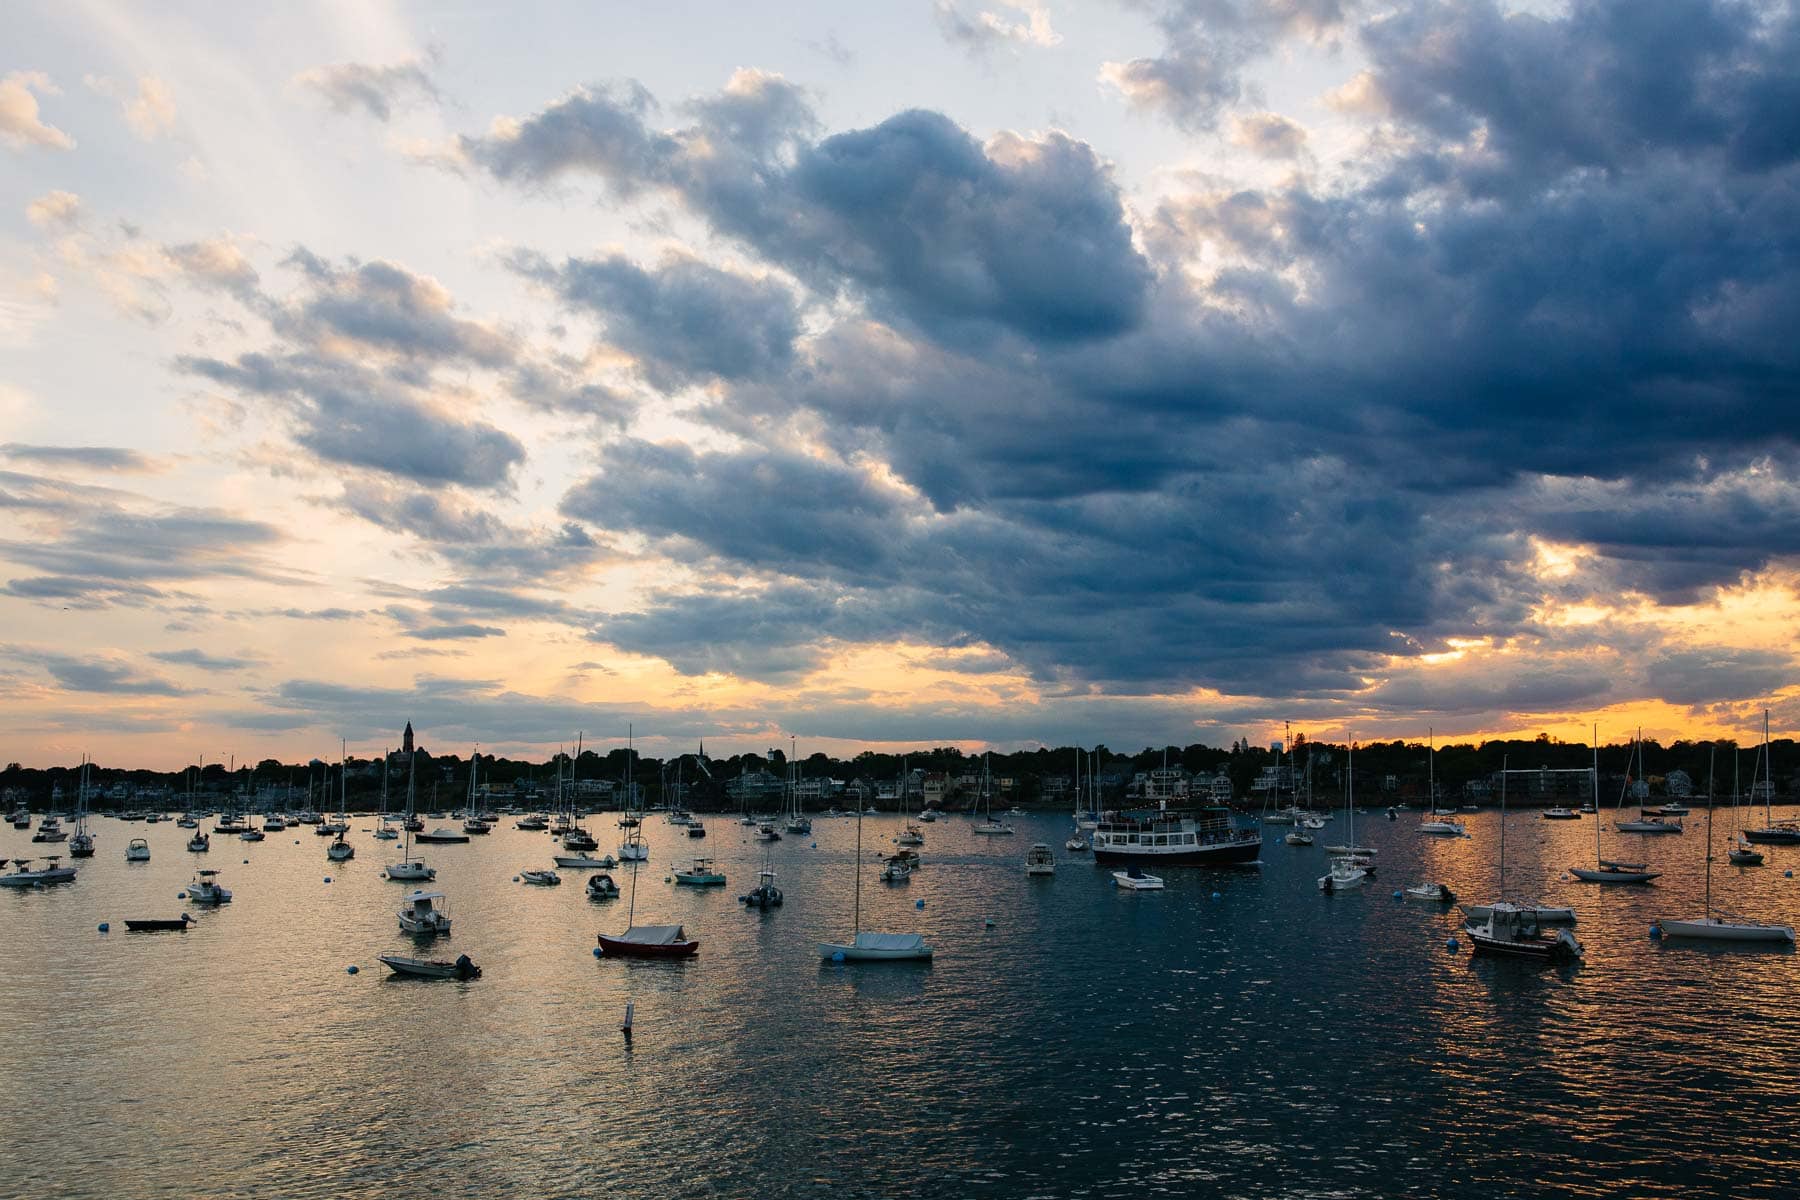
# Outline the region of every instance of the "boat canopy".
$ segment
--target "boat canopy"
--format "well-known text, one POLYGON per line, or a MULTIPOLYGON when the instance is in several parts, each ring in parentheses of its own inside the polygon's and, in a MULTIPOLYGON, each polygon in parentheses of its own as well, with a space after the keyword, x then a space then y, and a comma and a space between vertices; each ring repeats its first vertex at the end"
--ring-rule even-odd
POLYGON ((920 934, 858 932, 855 937, 853 945, 859 950, 896 951, 923 949, 924 944, 923 938, 920 934))
POLYGON ((634 926, 612 940, 625 943, 649 945, 666 945, 685 940, 682 925, 656 925, 654 926, 634 926))
POLYGON ((414 890, 404 898, 409 902, 414 903, 445 898, 443 892, 428 892, 421 890, 414 890))

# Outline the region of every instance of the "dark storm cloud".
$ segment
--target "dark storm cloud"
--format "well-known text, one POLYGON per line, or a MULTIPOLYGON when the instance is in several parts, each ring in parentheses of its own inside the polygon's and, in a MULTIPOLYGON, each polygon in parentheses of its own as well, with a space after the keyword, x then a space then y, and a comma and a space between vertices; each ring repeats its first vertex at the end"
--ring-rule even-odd
POLYGON ((505 487, 513 468, 525 458, 524 446, 510 434, 484 422, 459 420, 424 404, 408 388, 363 365, 309 351, 280 356, 252 352, 231 361, 183 356, 176 361, 181 370, 250 395, 282 402, 293 422, 296 442, 328 461, 366 468, 426 485, 458 484, 479 488, 505 487))
POLYGON ((320 95, 339 113, 361 111, 381 122, 388 121, 396 108, 418 101, 436 101, 439 97, 438 90, 423 61, 413 59, 390 64, 378 65, 352 62, 312 68, 296 77, 296 82, 320 95))
POLYGON ((463 155, 502 179, 548 180, 573 171, 597 175, 622 196, 642 187, 670 188, 718 228, 827 293, 852 288, 878 310, 956 340, 1009 330, 1053 343, 1115 334, 1137 320, 1151 280, 1151 269, 1134 247, 1111 171, 1086 144, 1056 132, 1033 140, 1006 134, 985 147, 947 117, 926 110, 901 113, 872 128, 812 140, 813 117, 797 89, 774 77, 740 73, 725 92, 689 106, 697 123, 665 135, 650 130, 651 100, 639 87, 624 93, 584 92, 485 137, 461 139, 463 155))
POLYGON ((1767 696, 1792 684, 1796 677, 1794 655, 1770 651, 1716 647, 1675 650, 1659 655, 1648 664, 1646 675, 1651 695, 1677 705, 1700 706, 1722 701, 1736 701, 1767 696))
POLYGON ((517 270, 548 285, 568 306, 592 312, 604 322, 606 341, 635 357, 651 383, 662 389, 709 379, 738 379, 769 376, 789 366, 800 330, 799 309, 789 289, 773 281, 750 278, 683 257, 668 258, 648 272, 618 254, 602 259, 568 259, 559 266, 532 259, 514 260, 517 270))
MULTIPOLYGON (((711 226, 825 297, 846 293, 864 304, 799 342, 780 374, 726 378, 695 414, 736 440, 723 451, 616 442, 564 501, 565 514, 613 532, 671 539, 702 555, 718 586, 650 595, 641 611, 598 621, 595 637, 699 671, 789 680, 859 639, 993 647, 1045 683, 1299 695, 1327 714, 1348 701, 1488 714, 1629 699, 1593 664, 1503 674, 1462 701, 1392 668, 1463 637, 1577 652, 1579 634, 1538 626, 1541 604, 1638 595, 1685 603, 1799 551, 1792 486, 1800 364, 1800 197, 1788 138, 1794 10, 1694 2, 1662 6, 1585 2, 1545 17, 1476 4, 1414 4, 1363 28, 1382 124, 1352 174, 1328 188, 1305 176, 1269 189, 1195 180, 1144 217, 1138 249, 1100 155, 1070 138, 976 140, 944 116, 916 111, 833 137, 801 127, 792 91, 747 79, 733 102, 767 94, 785 103, 734 146, 707 141, 715 116, 653 135, 648 100, 612 111, 642 155, 530 154, 534 182, 578 171, 672 194, 711 226), (1586 544, 1598 556, 1571 579, 1539 578, 1533 539, 1586 544), (1658 79, 1669 87, 1667 123, 1655 125, 1658 79)), ((1173 48, 1195 38, 1192 87, 1159 86, 1192 123, 1212 121, 1249 62, 1287 36, 1348 36, 1358 5, 1293 2, 1162 9, 1173 48)), ((482 140, 486 153, 526 136, 534 117, 482 140)))

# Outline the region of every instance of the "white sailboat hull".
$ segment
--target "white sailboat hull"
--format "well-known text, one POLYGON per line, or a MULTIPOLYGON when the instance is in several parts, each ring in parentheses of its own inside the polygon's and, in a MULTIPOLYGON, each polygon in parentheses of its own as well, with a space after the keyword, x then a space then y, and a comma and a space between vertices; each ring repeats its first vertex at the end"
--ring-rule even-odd
POLYGON ((1679 937, 1700 938, 1727 941, 1776 943, 1791 945, 1795 944, 1795 933, 1792 926, 1754 922, 1732 921, 1715 917, 1695 920, 1661 920, 1658 924, 1665 937, 1679 937))

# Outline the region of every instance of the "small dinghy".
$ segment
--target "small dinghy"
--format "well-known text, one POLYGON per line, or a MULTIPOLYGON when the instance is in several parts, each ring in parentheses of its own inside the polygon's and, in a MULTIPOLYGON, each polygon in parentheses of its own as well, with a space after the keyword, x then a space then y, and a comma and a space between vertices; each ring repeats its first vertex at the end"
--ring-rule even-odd
POLYGON ((194 918, 185 913, 176 919, 127 919, 125 923, 128 931, 139 932, 162 931, 184 931, 194 922, 194 918))
POLYGON ((546 870, 525 870, 520 873, 520 879, 522 883, 535 886, 555 886, 560 885, 561 879, 554 871, 546 870))
POLYGON ((783 902, 783 894, 775 885, 776 872, 771 869, 760 872, 758 887, 746 894, 739 897, 740 902, 751 908, 764 909, 781 906, 783 902))
POLYGON ((589 878, 586 887, 587 896, 591 900, 610 900, 617 899, 620 894, 620 890, 616 883, 609 874, 599 874, 589 878))
POLYGON ((1164 886, 1163 878, 1144 873, 1140 868, 1133 866, 1126 870, 1111 872, 1116 887, 1129 890, 1161 890, 1164 886))
POLYGON ((377 957, 394 975, 412 978, 471 980, 481 977, 481 969, 469 959, 468 955, 462 955, 453 961, 423 959, 393 954, 384 954, 377 957))
POLYGON ((1438 903, 1453 903, 1456 895, 1449 887, 1441 883, 1425 882, 1406 887, 1402 892, 1406 898, 1438 903))

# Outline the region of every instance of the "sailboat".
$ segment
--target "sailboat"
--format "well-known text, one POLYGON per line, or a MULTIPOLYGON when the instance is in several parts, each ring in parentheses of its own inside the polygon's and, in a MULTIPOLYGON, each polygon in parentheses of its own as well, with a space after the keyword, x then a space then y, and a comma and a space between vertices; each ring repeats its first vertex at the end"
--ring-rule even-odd
POLYGON ((1503 756, 1501 793, 1499 849, 1499 889, 1501 898, 1482 908, 1483 916, 1478 919, 1473 917, 1464 925, 1476 953, 1518 958, 1542 962, 1566 962, 1580 957, 1583 952, 1581 945, 1567 929, 1545 931, 1537 908, 1517 906, 1505 900, 1505 825, 1508 769, 1503 756))
MULTIPOLYGON (((682 958, 694 956, 699 948, 699 940, 688 938, 682 925, 650 925, 640 926, 635 923, 635 897, 641 859, 631 858, 631 882, 627 929, 620 935, 597 934, 598 945, 602 957, 661 958, 682 958)), ((627 782, 631 778, 629 764, 630 752, 628 748, 627 782)), ((635 839, 638 831, 634 827, 630 832, 635 839)))
POLYGON ((1327 847, 1327 851, 1333 855, 1330 870, 1318 880, 1319 889, 1328 894, 1361 887, 1370 876, 1371 870, 1361 855, 1366 852, 1355 846, 1353 788, 1353 743, 1346 752, 1346 805, 1350 838, 1348 845, 1327 847))
POLYGON ((391 828, 388 811, 388 770, 389 752, 384 748, 381 761, 382 782, 379 813, 373 837, 379 840, 397 840, 400 835, 391 828))
POLYGON ((1742 835, 1749 843, 1770 844, 1800 844, 1800 822, 1790 820, 1776 823, 1772 816, 1773 781, 1770 757, 1768 710, 1765 708, 1764 731, 1764 742, 1759 759, 1760 773, 1763 779, 1759 785, 1756 777, 1759 772, 1753 771, 1751 802, 1752 810, 1757 791, 1761 789, 1765 802, 1765 823, 1761 829, 1742 829, 1742 835))
POLYGON ((791 746, 788 764, 788 790, 789 812, 784 828, 787 833, 798 835, 809 835, 812 831, 812 822, 803 812, 799 783, 800 778, 795 743, 791 738, 791 746))
MULTIPOLYGON (((1764 853, 1756 848, 1740 832, 1728 852, 1728 861, 1735 866, 1760 866, 1764 864, 1764 853)), ((1739 751, 1734 744, 1733 754, 1734 778, 1733 784, 1732 827, 1738 828, 1738 813, 1742 797, 1739 758, 1739 751)))
POLYGON ((1012 825, 994 820, 991 809, 991 776, 988 756, 984 755, 981 800, 985 814, 984 819, 971 828, 972 833, 980 835, 1013 835, 1015 831, 1012 825))
POLYGON ((413 765, 409 755, 408 774, 408 784, 405 815, 406 819, 403 823, 405 834, 402 859, 399 863, 387 864, 386 875, 389 880, 414 881, 427 881, 435 879, 435 869, 430 867, 421 859, 414 858, 410 853, 414 830, 415 788, 413 765))
POLYGON ((1071 835, 1065 842, 1065 849, 1074 852, 1083 852, 1091 850, 1091 841, 1085 836, 1082 824, 1083 813, 1082 804, 1084 776, 1083 750, 1077 746, 1076 751, 1076 769, 1074 779, 1074 808, 1073 817, 1074 827, 1071 835))
POLYGON ((68 851, 71 858, 92 857, 95 852, 94 836, 87 830, 87 818, 89 806, 91 759, 84 753, 78 779, 78 789, 75 831, 68 841, 68 851))
POLYGON ((469 785, 465 818, 462 824, 463 832, 472 835, 484 835, 491 833, 491 825, 484 819, 477 806, 477 780, 479 765, 479 745, 475 744, 471 754, 469 785))
POLYGON ((924 844, 924 837, 917 823, 911 818, 909 797, 910 787, 910 776, 905 758, 903 756, 900 784, 900 809, 904 823, 903 831, 895 838, 896 844, 902 846, 919 846, 924 844))
POLYGON ((863 815, 860 807, 857 814, 857 834, 854 879, 853 936, 848 944, 819 943, 820 958, 834 962, 857 961, 888 961, 929 960, 934 952, 919 934, 864 931, 861 926, 860 902, 863 855, 862 845, 863 815))
MULTIPOLYGON (((1615 820, 1615 831, 1622 832, 1648 834, 1679 834, 1683 832, 1682 822, 1678 818, 1672 821, 1659 816, 1648 816, 1640 802, 1638 818, 1627 821, 1615 820)), ((1639 782, 1646 778, 1643 756, 1641 729, 1634 744, 1637 761, 1639 782)), ((1618 809, 1622 810, 1625 796, 1632 786, 1633 778, 1628 764, 1625 785, 1621 792, 1618 809)))
MULTIPOLYGON (((619 860, 635 863, 649 860, 649 849, 641 834, 641 819, 632 815, 633 794, 635 790, 633 765, 634 749, 634 733, 628 725, 628 751, 625 769, 625 815, 618 824, 626 828, 626 836, 619 848, 619 860)), ((635 884, 635 864, 633 879, 635 884)))
POLYGON ((329 861, 340 862, 354 858, 354 849, 345 839, 345 834, 348 830, 347 809, 347 772, 345 768, 347 759, 344 744, 341 740, 340 753, 340 803, 337 821, 340 831, 326 849, 329 861))
POLYGON ((1656 923, 1665 937, 1681 937, 1735 942, 1795 944, 1795 929, 1787 925, 1720 917, 1713 914, 1711 891, 1713 793, 1711 764, 1709 759, 1707 822, 1705 912, 1698 920, 1660 920, 1656 923))
POLYGON ((1418 832, 1427 835, 1461 837, 1466 835, 1466 827, 1461 823, 1451 819, 1453 811, 1439 809, 1439 801, 1435 786, 1435 730, 1428 728, 1428 755, 1429 801, 1428 819, 1419 824, 1418 832))
MULTIPOLYGON (((1569 872, 1579 880, 1596 883, 1647 883, 1660 876, 1660 872, 1647 871, 1647 864, 1607 860, 1601 857, 1601 821, 1594 822, 1596 839, 1596 864, 1594 868, 1571 867, 1569 872)), ((1590 771, 1595 802, 1598 803, 1597 730, 1596 726, 1593 749, 1594 761, 1590 771)))

